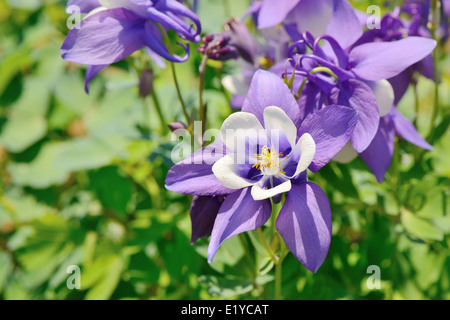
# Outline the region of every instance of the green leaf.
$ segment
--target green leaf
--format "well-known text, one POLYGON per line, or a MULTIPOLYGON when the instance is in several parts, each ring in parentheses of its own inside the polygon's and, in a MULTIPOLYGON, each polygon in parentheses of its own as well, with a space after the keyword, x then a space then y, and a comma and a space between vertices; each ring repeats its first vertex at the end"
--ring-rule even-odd
POLYGON ((227 299, 232 298, 236 296, 245 294, 250 292, 254 287, 250 280, 238 279, 229 279, 221 277, 209 276, 202 276, 197 280, 208 287, 208 293, 215 296, 219 296, 222 298, 227 299))
POLYGON ((120 175, 117 167, 106 167, 90 172, 89 175, 92 189, 95 191, 99 199, 105 207, 109 208, 120 214, 125 215, 127 214, 127 208, 132 196, 132 191, 130 181, 126 178, 120 175))
POLYGON ((29 186, 38 189, 42 189, 54 185, 59 185, 65 182, 68 178, 70 173, 68 169, 62 167, 61 163, 58 159, 65 147, 65 143, 57 142, 52 142, 44 145, 35 159, 29 163, 12 163, 8 168, 8 170, 11 175, 12 180, 15 185, 22 186, 29 186))
POLYGON ((3 290, 7 283, 7 281, 9 277, 13 270, 13 262, 11 258, 7 253, 3 252, 0 251, 0 292, 1 294, 3 290))
POLYGON ((442 241, 444 236, 442 231, 437 228, 427 220, 418 217, 414 215, 408 211, 404 210, 401 216, 401 221, 406 230, 410 233, 416 236, 421 239, 428 240, 433 240, 442 241))
POLYGON ((88 282, 88 287, 92 281, 90 272, 94 272, 96 276, 95 283, 92 285, 85 298, 87 300, 103 300, 107 299, 112 295, 120 280, 124 267, 124 263, 121 256, 111 256, 108 260, 100 259, 95 262, 89 269, 94 271, 87 271, 86 274, 81 273, 81 289, 85 289, 83 281, 88 282))

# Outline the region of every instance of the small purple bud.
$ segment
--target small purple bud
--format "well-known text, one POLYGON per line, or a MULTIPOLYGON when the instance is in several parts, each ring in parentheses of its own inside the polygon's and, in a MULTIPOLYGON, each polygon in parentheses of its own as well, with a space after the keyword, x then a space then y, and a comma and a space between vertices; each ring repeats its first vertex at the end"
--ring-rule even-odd
POLYGON ((153 90, 153 83, 154 77, 153 70, 151 69, 146 69, 141 73, 139 81, 139 96, 143 98, 144 98, 151 94, 153 90))
POLYGON ((183 123, 179 121, 174 121, 176 122, 173 122, 169 124, 168 125, 169 129, 173 132, 176 130, 183 129, 187 129, 187 126, 183 123))
POLYGON ((198 51, 208 56, 210 59, 223 61, 233 59, 237 59, 239 56, 238 50, 233 46, 230 45, 230 38, 228 34, 224 33, 220 33, 218 34, 211 34, 204 36, 202 40, 203 44, 198 48, 198 51))

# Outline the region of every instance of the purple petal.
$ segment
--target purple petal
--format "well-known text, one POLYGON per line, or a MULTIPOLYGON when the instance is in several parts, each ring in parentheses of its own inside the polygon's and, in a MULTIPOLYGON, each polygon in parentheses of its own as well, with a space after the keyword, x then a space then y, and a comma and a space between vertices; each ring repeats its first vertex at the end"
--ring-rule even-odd
POLYGON ((258 21, 258 28, 262 29, 274 26, 281 23, 286 18, 289 13, 301 0, 265 0, 262 4, 259 12, 258 21))
MULTIPOLYGON (((258 15, 260 10, 263 3, 264 2, 256 1, 252 1, 251 5, 249 7, 246 11, 242 16, 240 20, 243 21, 249 16, 252 15, 255 19, 258 15)), ((255 20, 257 20, 256 18, 255 20)))
POLYGON ((112 64, 125 58, 134 52, 144 47, 144 20, 134 13, 126 9, 120 8, 116 8, 98 12, 82 20, 79 26, 72 29, 68 34, 61 48, 61 52, 63 59, 77 63, 92 65, 99 65, 112 64))
POLYGON ((256 116, 261 123, 264 123, 263 116, 264 109, 269 106, 276 106, 282 109, 298 127, 300 120, 300 111, 297 103, 294 97, 288 87, 279 76, 267 71, 257 70, 253 78, 249 90, 242 107, 242 111, 252 113, 256 116))
POLYGON ((88 13, 94 9, 101 6, 98 0, 69 0, 67 6, 68 9, 71 6, 76 6, 80 9, 80 13, 88 13))
POLYGON ((240 233, 256 229, 264 225, 269 218, 271 213, 271 204, 269 199, 258 201, 253 200, 251 193, 251 188, 245 188, 228 195, 224 201, 215 220, 208 249, 208 262, 211 263, 220 245, 226 240, 240 233))
POLYGON ((392 78, 410 66, 424 58, 432 52, 436 45, 436 40, 419 37, 409 37, 393 42, 376 42, 363 44, 354 48, 350 53, 350 64, 354 73, 362 79, 375 81, 379 80, 392 78))
POLYGON ((155 7, 151 7, 147 9, 147 17, 149 22, 155 22, 160 24, 164 27, 173 29, 177 34, 187 40, 197 42, 200 40, 197 32, 191 29, 189 25, 183 20, 175 15, 160 10, 155 7))
POLYGON ((89 93, 89 84, 91 80, 97 76, 97 74, 107 67, 109 65, 89 65, 86 71, 85 78, 85 89, 86 93, 89 93))
POLYGON ((443 9, 444 13, 448 16, 450 16, 450 0, 441 0, 441 2, 443 9))
POLYGON ((201 39, 197 36, 201 33, 201 25, 200 21, 198 17, 194 12, 190 10, 181 3, 175 0, 167 0, 163 1, 159 1, 155 3, 155 8, 162 11, 168 11, 174 14, 172 18, 178 17, 182 17, 190 19, 195 25, 197 29, 193 30, 191 27, 187 27, 189 34, 188 38, 192 41, 198 42, 201 39))
POLYGON ((300 33, 307 31, 311 33, 315 37, 316 37, 326 34, 327 26, 333 13, 333 3, 329 0, 302 0, 290 13, 287 17, 285 22, 289 24, 293 23, 297 25, 297 31, 300 33))
POLYGON ((179 43, 183 48, 186 54, 182 57, 174 54, 171 54, 169 50, 165 45, 162 38, 161 30, 151 21, 147 21, 145 24, 145 37, 144 41, 146 46, 151 50, 162 57, 169 61, 178 62, 183 62, 187 60, 189 56, 189 49, 188 45, 183 45, 179 43))
POLYGON ((434 149, 420 134, 411 122, 402 115, 396 108, 392 108, 390 113, 397 136, 398 134, 402 138, 415 145, 424 149, 430 150, 434 149))
POLYGON ((223 196, 194 196, 191 204, 190 211, 190 215, 192 227, 191 241, 192 245, 198 238, 205 237, 209 237, 211 233, 214 223, 216 217, 223 202, 224 198, 223 196))
POLYGON ((393 105, 397 105, 406 92, 412 80, 412 74, 411 70, 407 69, 396 76, 389 79, 389 81, 391 85, 394 90, 394 100, 393 105))
POLYGON ((340 90, 335 90, 330 97, 334 104, 352 107, 358 112, 358 119, 351 138, 352 145, 358 153, 362 152, 370 144, 378 129, 379 121, 379 112, 376 99, 370 87, 361 81, 353 79, 343 82, 340 90))
POLYGON ((380 118, 380 123, 378 131, 371 143, 360 155, 363 160, 368 166, 380 184, 383 181, 386 173, 390 165, 392 158, 394 147, 395 130, 390 115, 380 118))
MULTIPOLYGON (((304 85, 300 96, 298 102, 301 114, 301 119, 305 119, 309 115, 315 112, 321 107, 322 103, 322 96, 320 88, 313 82, 307 81, 304 85)), ((295 88, 295 81, 294 86, 295 88)))
POLYGON ((302 123, 297 136, 301 136, 305 133, 309 133, 312 137, 316 145, 316 152, 313 161, 309 167, 311 171, 316 172, 331 160, 345 145, 351 137, 358 119, 358 115, 355 109, 343 106, 335 105, 330 105, 308 116, 302 123))
POLYGON ((329 22, 327 28, 326 34, 332 36, 340 45, 344 49, 348 47, 358 40, 362 36, 363 32, 362 27, 358 18, 352 6, 348 1, 344 0, 334 0, 334 6, 333 13, 329 22))
POLYGON ((288 193, 284 204, 276 221, 276 227, 289 249, 300 262, 309 270, 315 273, 325 260, 328 252, 331 240, 332 223, 330 206, 326 196, 322 189, 316 184, 310 182, 296 185, 294 184, 288 193))
POLYGON ((221 158, 222 158, 226 151, 224 146, 214 143, 197 151, 188 158, 174 165, 169 171, 166 178, 166 189, 179 193, 204 196, 213 195, 222 195, 235 192, 223 186, 215 176, 212 171, 212 167, 215 162, 221 158))
POLYGON ((163 68, 167 67, 165 62, 164 59, 161 58, 161 56, 148 47, 145 47, 145 49, 147 53, 155 63, 158 67, 163 68))

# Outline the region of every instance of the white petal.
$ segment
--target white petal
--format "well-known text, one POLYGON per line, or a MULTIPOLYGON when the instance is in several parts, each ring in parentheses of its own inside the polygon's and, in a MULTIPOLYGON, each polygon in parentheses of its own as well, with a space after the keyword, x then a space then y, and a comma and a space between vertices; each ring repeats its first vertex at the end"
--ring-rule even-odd
POLYGON ((91 16, 96 13, 101 12, 99 11, 103 11, 109 9, 103 6, 99 6, 101 7, 98 7, 89 12, 83 19, 85 19, 91 16))
POLYGON ((279 141, 276 141, 277 137, 279 137, 279 132, 283 132, 288 140, 292 148, 294 148, 296 142, 297 136, 297 129, 295 125, 292 121, 282 109, 278 107, 274 106, 270 106, 265 108, 263 113, 264 119, 264 124, 265 128, 269 135, 272 139, 270 146, 279 145, 279 141))
POLYGON ((224 187, 231 189, 240 189, 256 184, 252 180, 245 179, 236 174, 236 165, 233 159, 230 155, 227 155, 222 158, 215 162, 216 163, 212 166, 212 170, 216 178, 221 182, 224 187))
POLYGON ((248 152, 244 147, 247 145, 246 141, 260 141, 261 143, 265 143, 267 139, 266 131, 254 114, 243 112, 237 112, 232 114, 224 121, 220 130, 222 142, 230 149, 235 152, 238 156, 242 156, 248 152))
POLYGON ((333 158, 331 159, 333 160, 340 163, 348 163, 350 162, 358 156, 358 154, 353 147, 350 141, 349 141, 337 155, 333 158))
POLYGON ((252 189, 251 190, 251 194, 254 200, 260 200, 267 199, 282 193, 287 192, 291 189, 292 185, 290 180, 288 180, 273 188, 267 189, 262 188, 257 184, 253 185, 252 189))
POLYGON ((223 85, 227 90, 233 94, 237 95, 246 96, 250 86, 250 84, 245 76, 241 75, 243 74, 239 74, 237 75, 228 75, 224 77, 223 76, 222 83, 223 85))
POLYGON ((389 81, 383 79, 378 81, 372 81, 366 82, 372 90, 376 98, 378 106, 380 117, 384 116, 389 113, 393 105, 395 96, 394 91, 389 81))
POLYGON ((300 173, 306 170, 311 163, 315 155, 316 150, 316 146, 314 141, 311 135, 305 132, 300 138, 295 147, 297 153, 300 149, 300 157, 295 174, 291 177, 297 176, 300 173))
POLYGON ((124 5, 128 4, 129 1, 119 0, 98 0, 101 5, 109 9, 121 7, 124 7, 124 5))
POLYGON ((106 9, 120 8, 120 7, 128 9, 144 16, 146 15, 146 11, 145 7, 136 4, 129 0, 99 0, 99 2, 102 6, 108 8, 106 9))

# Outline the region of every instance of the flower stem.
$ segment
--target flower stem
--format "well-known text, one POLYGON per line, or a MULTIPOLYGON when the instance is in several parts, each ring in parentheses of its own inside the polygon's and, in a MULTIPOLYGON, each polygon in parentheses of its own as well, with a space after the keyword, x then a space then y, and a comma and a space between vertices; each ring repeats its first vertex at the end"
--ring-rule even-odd
MULTIPOLYGON (((433 61, 434 83, 434 100, 432 114, 430 124, 430 128, 428 136, 428 140, 433 138, 435 128, 435 124, 438 114, 439 108, 438 103, 439 105, 439 91, 438 58, 438 50, 439 46, 438 45, 432 53, 433 61)), ((431 35, 434 40, 438 41, 437 36, 437 31, 439 20, 439 7, 440 1, 436 0, 431 0, 431 10, 432 10, 430 26, 431 35)))
MULTIPOLYGON (((187 111, 186 105, 183 99, 180 88, 175 69, 175 65, 173 61, 170 61, 171 71, 172 76, 174 81, 178 97, 179 100, 181 105, 182 111, 185 117, 188 126, 190 126, 191 122, 191 120, 187 111)), ((156 24, 160 31, 164 39, 164 42, 166 45, 170 55, 171 55, 175 52, 174 51, 167 33, 161 25, 157 24, 156 24)))
MULTIPOLYGON (((281 238, 280 240, 280 244, 281 243, 279 254, 279 258, 276 264, 275 265, 275 285, 274 300, 281 300, 282 298, 282 263, 285 257, 285 247, 284 242, 281 238)), ((278 234, 278 237, 280 238, 282 237, 278 234)))
POLYGON ((155 90, 152 90, 151 97, 152 95, 152 100, 158 115, 158 117, 161 123, 163 135, 164 134, 168 133, 167 123, 162 112, 161 106, 155 90))
POLYGON ((206 129, 206 107, 203 101, 204 80, 206 64, 208 59, 208 55, 206 54, 205 54, 202 59, 199 69, 200 76, 199 91, 199 113, 201 124, 201 137, 202 145, 203 147, 204 143, 203 136, 206 129))
POLYGON ((178 97, 179 100, 181 105, 182 111, 184 115, 188 126, 191 124, 191 120, 188 114, 186 106, 182 96, 181 91, 178 80, 177 79, 174 62, 170 62, 171 67, 171 71, 172 75, 175 85, 178 97))
POLYGON ((277 263, 279 259, 275 254, 269 245, 267 241, 261 228, 258 228, 257 231, 258 234, 261 239, 264 246, 271 259, 274 263, 277 263))

